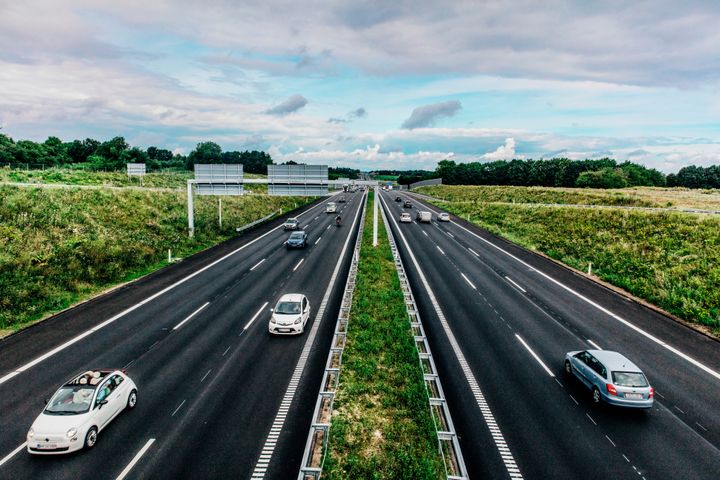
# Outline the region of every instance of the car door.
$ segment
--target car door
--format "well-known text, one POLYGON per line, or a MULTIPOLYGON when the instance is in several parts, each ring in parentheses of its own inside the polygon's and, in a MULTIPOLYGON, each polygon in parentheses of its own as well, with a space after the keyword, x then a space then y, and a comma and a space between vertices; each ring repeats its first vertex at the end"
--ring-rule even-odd
POLYGON ((591 385, 590 381, 588 377, 588 371, 589 367, 588 362, 591 355, 584 351, 579 353, 574 356, 575 361, 573 366, 577 376, 586 386, 590 387, 591 385))
POLYGON ((303 324, 304 326, 307 322, 309 317, 309 312, 310 308, 309 307, 309 303, 306 297, 303 297, 302 304, 302 308, 303 324))
POLYGON ((111 384, 111 379, 109 378, 104 380, 98 388, 93 406, 93 415, 95 422, 99 429, 102 429, 109 421, 115 412, 113 410, 111 404, 111 397, 114 388, 114 384, 111 384))
POLYGON ((591 355, 588 364, 590 368, 589 376, 591 379, 592 384, 596 386, 601 390, 605 389, 607 371, 603 365, 599 360, 592 356, 591 355))

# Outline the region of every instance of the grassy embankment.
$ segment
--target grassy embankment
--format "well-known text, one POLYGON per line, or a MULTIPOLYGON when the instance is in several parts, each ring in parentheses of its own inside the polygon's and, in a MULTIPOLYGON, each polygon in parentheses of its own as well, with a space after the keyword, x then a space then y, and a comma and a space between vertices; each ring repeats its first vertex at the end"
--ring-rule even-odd
MULTIPOLYGON (((594 275, 656 305, 686 320, 705 326, 716 335, 720 334, 720 216, 700 215, 665 211, 653 212, 612 209, 584 209, 507 204, 507 198, 520 203, 546 203, 548 196, 556 195, 554 203, 586 203, 618 205, 616 193, 599 190, 577 190, 573 191, 516 187, 442 187, 420 187, 420 192, 451 201, 435 202, 438 206, 529 249, 541 252, 576 269, 587 270, 588 262, 592 262, 594 275), (503 203, 495 203, 499 197, 503 203)), ((696 194, 689 200, 698 208, 708 208, 720 199, 720 192, 708 192, 707 203, 700 202, 696 194)), ((676 205, 687 205, 681 192, 658 188, 663 199, 674 198, 676 205)), ((652 201, 654 189, 635 189, 642 192, 643 201, 652 201)), ((623 204, 632 204, 634 196, 629 191, 623 204)))
MULTIPOLYGON (((339 384, 334 405, 328 452, 323 477, 330 479, 396 479, 400 478, 425 479, 441 478, 444 472, 417 352, 408 320, 403 297, 383 224, 380 218, 378 247, 372 247, 372 214, 367 213, 361 255, 339 384)), ((367 208, 372 212, 372 191, 367 208)))
POLYGON ((286 211, 311 199, 291 197, 248 196, 223 198, 223 228, 218 227, 218 203, 215 197, 195 196, 196 237, 192 240, 187 237, 187 213, 186 194, 184 190, 159 191, 135 189, 88 189, 72 188, 54 189, 31 187, 0 186, 0 336, 73 304, 115 284, 135 278, 161 267, 167 263, 167 250, 172 249, 173 257, 184 257, 218 243, 235 235, 234 228, 246 224, 281 208, 286 211))

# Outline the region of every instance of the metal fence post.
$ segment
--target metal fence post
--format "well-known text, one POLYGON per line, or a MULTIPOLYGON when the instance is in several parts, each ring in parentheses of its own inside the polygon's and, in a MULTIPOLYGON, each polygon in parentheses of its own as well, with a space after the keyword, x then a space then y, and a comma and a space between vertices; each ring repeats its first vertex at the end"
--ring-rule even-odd
POLYGON ((191 239, 194 235, 194 217, 193 194, 192 188, 194 181, 189 179, 187 182, 188 204, 188 233, 191 239))

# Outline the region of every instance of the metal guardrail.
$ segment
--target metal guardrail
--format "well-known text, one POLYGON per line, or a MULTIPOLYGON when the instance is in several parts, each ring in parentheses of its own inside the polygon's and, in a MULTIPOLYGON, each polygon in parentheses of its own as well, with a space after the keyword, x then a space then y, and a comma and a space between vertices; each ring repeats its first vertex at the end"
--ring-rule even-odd
POLYGON ((339 314, 337 319, 332 343, 326 364, 320 389, 313 413, 312 421, 306 443, 298 476, 298 480, 316 480, 320 478, 327 451, 328 442, 334 398, 338 384, 348 325, 354 292, 358 267, 365 220, 366 207, 364 204, 361 216, 357 239, 354 247, 352 260, 345 286, 339 314))
POLYGON ((436 178, 434 179, 430 179, 412 183, 409 185, 410 189, 423 186, 441 185, 442 183, 442 178, 436 178))
POLYGON ((387 234, 404 297, 406 308, 416 347, 418 352, 420 365, 422 369, 431 413, 437 434, 439 451, 443 459, 447 479, 458 480, 468 478, 467 471, 454 426, 441 383, 413 294, 394 238, 384 208, 381 211, 387 234))
POLYGON ((276 215, 282 214, 282 209, 278 209, 278 210, 273 212, 266 216, 245 225, 241 227, 237 227, 236 230, 238 233, 253 227, 263 222, 268 220, 276 215))

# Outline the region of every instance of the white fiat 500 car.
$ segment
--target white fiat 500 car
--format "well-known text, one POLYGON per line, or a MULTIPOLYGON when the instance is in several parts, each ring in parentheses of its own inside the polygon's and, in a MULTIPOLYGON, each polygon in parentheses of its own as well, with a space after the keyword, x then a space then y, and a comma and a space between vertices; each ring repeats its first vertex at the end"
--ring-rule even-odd
POLYGON ((272 334, 302 334, 309 318, 311 309, 307 297, 302 294, 286 294, 279 299, 272 313, 269 323, 269 332, 272 334))
POLYGON ((63 385, 51 398, 42 412, 33 423, 27 434, 27 451, 32 454, 61 454, 93 447, 97 440, 98 433, 106 427, 122 410, 135 408, 137 400, 137 386, 122 370, 90 370, 73 378, 63 385))

